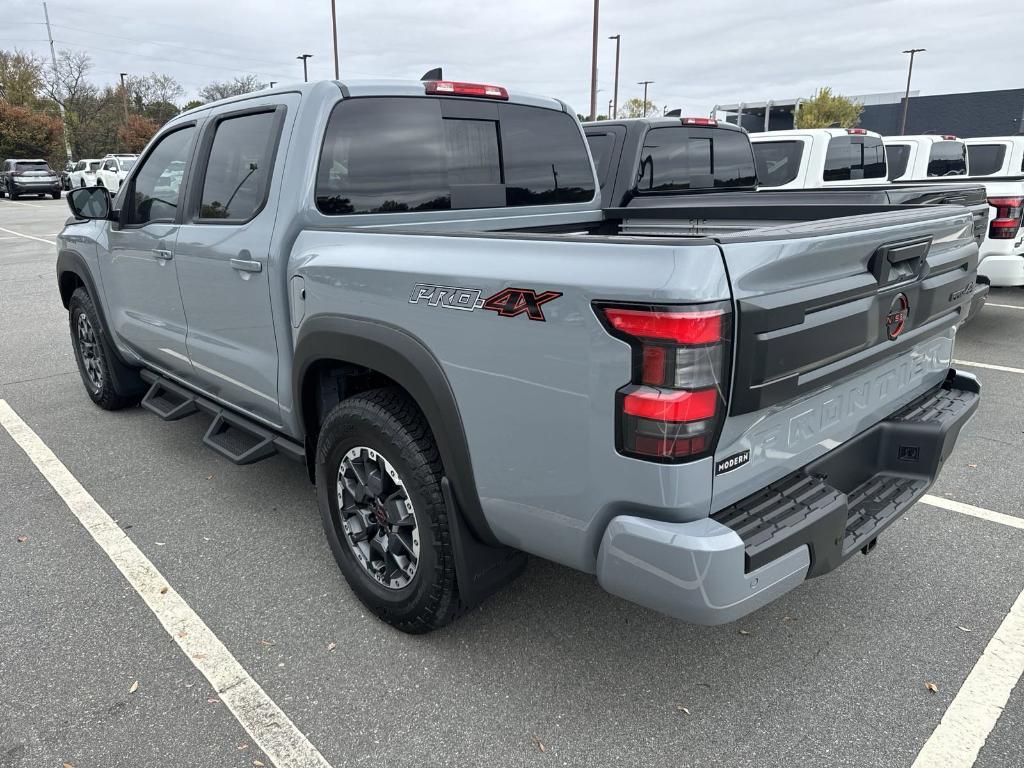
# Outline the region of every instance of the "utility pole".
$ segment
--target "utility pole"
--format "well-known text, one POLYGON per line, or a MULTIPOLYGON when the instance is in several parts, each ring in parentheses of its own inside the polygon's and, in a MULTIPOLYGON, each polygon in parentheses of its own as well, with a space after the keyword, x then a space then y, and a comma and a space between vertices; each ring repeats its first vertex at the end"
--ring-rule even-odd
POLYGON ((336 14, 336 0, 331 0, 332 29, 333 37, 334 65, 334 76, 337 81, 340 77, 339 72, 339 59, 336 14))
POLYGON ((608 38, 616 40, 615 72, 614 77, 613 100, 613 113, 608 116, 613 119, 617 119, 617 102, 618 96, 619 74, 620 50, 621 35, 617 34, 608 38))
POLYGON ((900 135, 905 135, 908 112, 910 93, 912 71, 915 53, 923 52, 927 49, 921 48, 915 48, 903 51, 904 54, 910 54, 907 83, 902 115, 900 135))
POLYGON ((594 0, 592 45, 591 80, 589 121, 595 120, 597 108, 597 67, 598 45, 599 7, 599 0, 594 0))
MULTIPOLYGON (((60 86, 54 45, 48 12, 47 4, 44 0, 43 5, 49 43, 54 80, 54 90, 56 91, 60 86)), ((68 163, 72 158, 68 134, 67 123, 63 102, 57 99, 57 103, 62 123, 62 130, 64 146, 68 163)))
POLYGON ((648 86, 654 83, 654 81, 644 80, 636 84, 643 85, 644 89, 643 104, 643 117, 647 117, 648 105, 648 86))
POLYGON ((612 109, 613 111, 613 100, 610 99, 608 103, 607 119, 614 119, 612 109))
POLYGON ((307 60, 312 57, 312 54, 302 54, 296 57, 297 59, 301 59, 303 63, 304 82, 308 82, 308 77, 307 60))
POLYGON ((125 79, 127 77, 128 73, 121 72, 120 75, 121 86, 123 101, 125 125, 127 125, 129 113, 128 106, 128 100, 125 79))

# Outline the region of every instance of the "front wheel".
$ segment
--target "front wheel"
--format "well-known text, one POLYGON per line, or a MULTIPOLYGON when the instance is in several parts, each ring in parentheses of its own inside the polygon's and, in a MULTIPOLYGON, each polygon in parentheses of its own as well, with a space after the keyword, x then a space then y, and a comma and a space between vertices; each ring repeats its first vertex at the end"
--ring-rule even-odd
POLYGON ((112 358, 111 347, 106 341, 96 308, 86 288, 77 288, 69 301, 69 323, 75 357, 87 394, 94 403, 106 410, 118 410, 135 404, 139 397, 128 397, 118 394, 114 386, 111 366, 117 364, 112 358))
POLYGON ((406 633, 420 634, 446 625, 461 611, 447 512, 440 486, 443 471, 436 445, 426 421, 414 403, 401 390, 388 388, 369 391, 342 401, 327 415, 318 439, 316 463, 316 486, 325 532, 335 558, 350 587, 364 605, 383 620, 406 633))
POLYGON ((56 200, 61 199, 62 194, 61 190, 59 190, 52 193, 51 192, 51 197, 56 200))

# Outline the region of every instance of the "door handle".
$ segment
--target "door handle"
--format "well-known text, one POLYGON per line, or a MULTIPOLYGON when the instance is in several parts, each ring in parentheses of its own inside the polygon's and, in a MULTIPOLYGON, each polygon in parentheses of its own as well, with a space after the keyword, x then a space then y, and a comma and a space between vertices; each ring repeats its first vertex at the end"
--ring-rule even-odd
POLYGON ((258 273, 262 271, 262 265, 259 261, 234 258, 230 259, 231 267, 240 271, 258 273))
POLYGON ((152 251, 156 258, 162 260, 170 260, 173 258, 173 254, 170 250, 160 249, 153 249, 152 251))

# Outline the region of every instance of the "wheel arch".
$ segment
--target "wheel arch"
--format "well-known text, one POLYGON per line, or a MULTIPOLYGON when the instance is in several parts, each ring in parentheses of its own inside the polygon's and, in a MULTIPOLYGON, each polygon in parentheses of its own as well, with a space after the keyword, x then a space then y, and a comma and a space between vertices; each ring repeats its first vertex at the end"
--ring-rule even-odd
MULTIPOLYGON (((307 319, 301 327, 296 344, 293 371, 293 386, 297 421, 302 426, 309 464, 313 464, 320 422, 325 414, 320 404, 321 382, 320 372, 338 368, 370 375, 372 381, 399 386, 411 397, 425 417, 437 444, 447 478, 454 492, 460 511, 473 534, 484 543, 493 545, 498 543, 485 519, 476 487, 467 440, 454 393, 440 363, 422 342, 404 330, 386 323, 341 315, 319 315, 307 319)), ((363 390, 357 388, 339 396, 339 400, 363 390)))

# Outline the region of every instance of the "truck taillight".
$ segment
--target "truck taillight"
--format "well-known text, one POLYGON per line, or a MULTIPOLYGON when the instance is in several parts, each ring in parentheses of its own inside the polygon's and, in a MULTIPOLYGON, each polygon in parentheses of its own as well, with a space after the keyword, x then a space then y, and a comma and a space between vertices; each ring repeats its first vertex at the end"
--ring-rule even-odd
POLYGON ((623 454, 665 462, 678 462, 706 456, 713 450, 726 411, 731 338, 731 312, 728 304, 671 306, 663 305, 597 305, 596 310, 611 334, 629 343, 632 349, 632 380, 617 391, 618 420, 617 447, 623 454))
POLYGON ((425 82, 425 93, 433 95, 452 95, 478 97, 504 100, 508 100, 509 95, 506 89, 500 86, 483 84, 449 81, 432 80, 425 82))
POLYGON ((868 135, 868 130, 861 128, 848 128, 846 131, 848 135, 868 135))
POLYGON ((1024 212, 1024 197, 993 197, 988 199, 988 204, 996 209, 995 215, 990 222, 989 237, 993 239, 1015 239, 1020 229, 1024 212))

